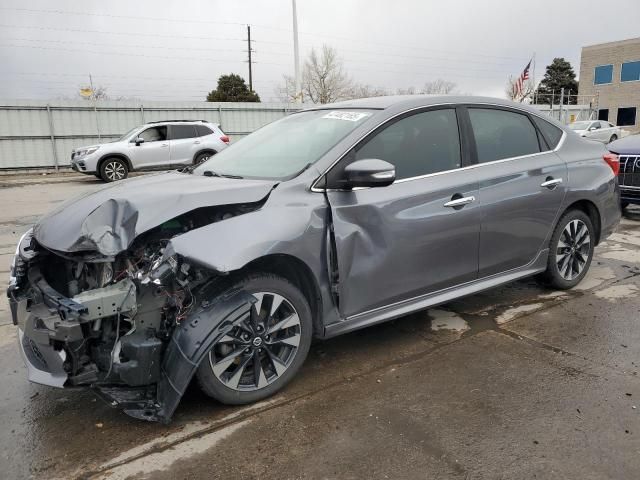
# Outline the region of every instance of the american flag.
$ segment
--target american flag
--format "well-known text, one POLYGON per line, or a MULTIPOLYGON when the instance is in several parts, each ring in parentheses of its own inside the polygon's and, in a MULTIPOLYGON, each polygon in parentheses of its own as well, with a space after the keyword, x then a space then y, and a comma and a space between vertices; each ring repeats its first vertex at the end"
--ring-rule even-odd
POLYGON ((524 85, 525 81, 529 79, 529 72, 532 61, 531 59, 530 61, 524 69, 520 76, 516 81, 513 88, 514 90, 514 98, 522 95, 524 85))

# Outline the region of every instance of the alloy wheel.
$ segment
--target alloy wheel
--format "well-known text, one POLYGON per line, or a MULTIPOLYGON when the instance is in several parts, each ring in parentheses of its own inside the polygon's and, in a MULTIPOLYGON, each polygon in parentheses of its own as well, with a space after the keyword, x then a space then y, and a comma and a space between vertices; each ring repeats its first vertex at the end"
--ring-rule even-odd
POLYGON ((104 170, 105 174, 109 180, 114 181, 123 179, 126 175, 126 171, 124 166, 119 162, 113 161, 107 163, 104 170))
POLYGON ((586 224, 577 218, 569 222, 565 227, 559 239, 556 249, 556 262, 560 275, 566 280, 570 281, 579 276, 583 271, 589 258, 591 246, 591 242, 589 230, 586 224))
POLYGON ((214 346, 209 354, 209 362, 213 373, 226 387, 240 391, 253 391, 261 389, 272 383, 285 373, 295 358, 301 339, 301 326, 298 314, 292 303, 282 296, 272 292, 259 292, 252 294, 256 300, 249 313, 235 322, 233 326, 214 346))

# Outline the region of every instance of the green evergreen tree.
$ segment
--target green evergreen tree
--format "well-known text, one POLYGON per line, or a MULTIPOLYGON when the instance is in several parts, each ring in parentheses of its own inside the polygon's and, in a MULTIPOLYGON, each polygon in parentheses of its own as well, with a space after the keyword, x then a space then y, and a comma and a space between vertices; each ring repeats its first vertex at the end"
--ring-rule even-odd
POLYGON ((257 93, 250 91, 245 81, 240 75, 234 74, 227 75, 221 75, 218 81, 217 89, 208 93, 206 100, 209 102, 260 102, 260 99, 257 93))
POLYGON ((563 58, 554 58, 551 64, 546 67, 546 72, 535 93, 534 97, 537 104, 560 104, 561 89, 564 88, 564 104, 577 104, 578 82, 574 70, 570 63, 563 58))

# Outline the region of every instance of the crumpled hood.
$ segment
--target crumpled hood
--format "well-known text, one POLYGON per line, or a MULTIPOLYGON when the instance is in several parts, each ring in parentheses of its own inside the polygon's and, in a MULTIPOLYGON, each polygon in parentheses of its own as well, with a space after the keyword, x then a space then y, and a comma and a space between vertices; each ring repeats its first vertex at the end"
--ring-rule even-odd
POLYGON ((37 241, 46 248, 64 252, 97 251, 109 257, 127 249, 137 236, 177 216, 202 207, 257 202, 265 198, 278 182, 270 180, 251 180, 220 178, 171 172, 153 175, 148 175, 110 184, 98 190, 67 201, 41 218, 34 228, 34 235, 37 241))
POLYGON ((633 134, 617 140, 607 145, 607 148, 612 152, 623 155, 640 155, 640 134, 633 134))

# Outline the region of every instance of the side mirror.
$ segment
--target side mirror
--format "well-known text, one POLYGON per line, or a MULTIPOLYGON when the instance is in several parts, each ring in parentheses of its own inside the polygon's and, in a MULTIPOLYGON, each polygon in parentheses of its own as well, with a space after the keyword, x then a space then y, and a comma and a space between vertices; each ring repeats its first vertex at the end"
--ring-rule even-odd
POLYGON ((396 177, 395 166, 383 160, 377 159, 362 159, 354 162, 347 166, 344 171, 345 175, 345 181, 347 188, 368 187, 379 187, 391 185, 395 180, 396 177))
POLYGON ((589 128, 588 131, 592 131, 596 130, 596 127, 593 126, 589 128))
POLYGON ((140 137, 136 137, 134 141, 135 145, 138 146, 143 143, 145 142, 144 138, 140 137))

